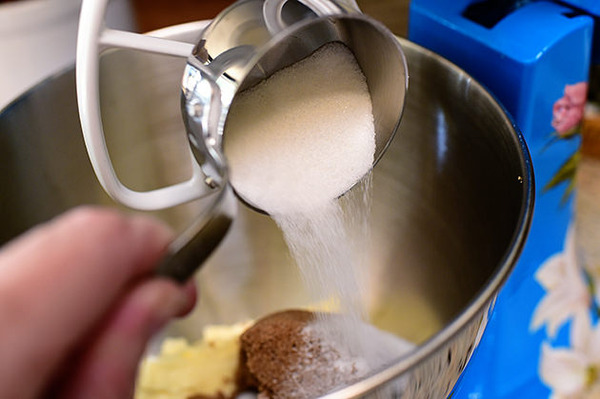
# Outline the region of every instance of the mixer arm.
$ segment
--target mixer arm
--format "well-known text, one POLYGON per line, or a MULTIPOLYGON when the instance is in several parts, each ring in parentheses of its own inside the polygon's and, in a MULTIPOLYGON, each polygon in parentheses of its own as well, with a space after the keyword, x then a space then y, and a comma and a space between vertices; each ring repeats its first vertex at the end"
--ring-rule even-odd
POLYGON ((124 205, 141 210, 155 210, 170 207, 212 194, 216 189, 215 184, 205 184, 206 178, 200 167, 194 160, 190 149, 189 160, 193 175, 189 180, 169 186, 146 192, 134 191, 125 186, 118 178, 113 167, 106 144, 102 122, 99 99, 99 58, 101 53, 110 48, 127 48, 162 54, 187 58, 192 52, 194 45, 166 39, 106 28, 104 21, 108 0, 83 0, 81 9, 77 47, 76 84, 79 110, 82 130, 85 142, 92 165, 100 183, 109 195, 124 205))

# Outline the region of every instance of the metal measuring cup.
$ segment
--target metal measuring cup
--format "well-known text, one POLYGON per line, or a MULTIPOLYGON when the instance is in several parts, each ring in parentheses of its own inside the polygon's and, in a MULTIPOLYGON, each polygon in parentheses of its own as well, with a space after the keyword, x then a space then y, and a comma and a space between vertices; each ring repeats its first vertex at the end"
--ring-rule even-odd
POLYGON ((130 207, 145 210, 162 209, 214 194, 214 199, 204 218, 200 218, 170 246, 170 254, 160 268, 160 273, 182 280, 188 279, 216 247, 225 235, 235 213, 235 204, 228 184, 226 155, 223 151, 223 130, 230 104, 237 93, 258 83, 274 73, 303 59, 328 42, 342 42, 353 52, 366 78, 372 101, 376 136, 375 163, 381 157, 397 129, 402 115, 408 80, 406 62, 398 41, 384 26, 359 12, 354 1, 316 0, 240 0, 220 13, 203 31, 197 43, 193 45, 105 28, 98 16, 104 16, 107 0, 84 0, 81 14, 76 73, 79 108, 85 142, 95 172, 104 189, 116 200, 130 207), (186 57, 187 61, 182 80, 181 108, 193 157, 191 161, 193 176, 187 181, 148 192, 134 191, 124 186, 115 174, 105 144, 98 104, 98 55, 110 47, 122 47, 186 57))

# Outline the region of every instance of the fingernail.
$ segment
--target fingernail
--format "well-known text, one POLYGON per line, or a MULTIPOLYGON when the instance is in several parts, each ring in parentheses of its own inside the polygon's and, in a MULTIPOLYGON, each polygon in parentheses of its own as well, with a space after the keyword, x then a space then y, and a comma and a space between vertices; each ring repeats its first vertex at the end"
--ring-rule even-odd
POLYGON ((173 318, 177 317, 181 317, 189 313, 194 307, 196 300, 196 289, 194 284, 190 282, 183 286, 178 285, 166 279, 159 282, 162 285, 163 293, 156 298, 158 310, 155 316, 155 325, 159 328, 173 318))
POLYGON ((195 306, 197 299, 197 292, 196 285, 194 281, 188 281, 182 288, 181 286, 182 293, 185 298, 186 304, 182 306, 182 307, 176 317, 182 317, 186 315, 192 311, 195 306))

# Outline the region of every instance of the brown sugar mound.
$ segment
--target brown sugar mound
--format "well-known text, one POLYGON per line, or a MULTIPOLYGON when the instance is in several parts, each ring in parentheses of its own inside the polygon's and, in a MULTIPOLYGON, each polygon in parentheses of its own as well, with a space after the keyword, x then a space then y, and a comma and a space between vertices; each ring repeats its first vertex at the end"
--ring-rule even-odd
POLYGON ((356 380, 358 371, 355 362, 342 355, 333 343, 328 342, 313 325, 317 318, 317 314, 300 310, 289 310, 270 315, 258 321, 241 336, 240 371, 238 375, 240 387, 259 389, 259 398, 277 399, 282 398, 313 398, 328 392, 333 389, 356 380))

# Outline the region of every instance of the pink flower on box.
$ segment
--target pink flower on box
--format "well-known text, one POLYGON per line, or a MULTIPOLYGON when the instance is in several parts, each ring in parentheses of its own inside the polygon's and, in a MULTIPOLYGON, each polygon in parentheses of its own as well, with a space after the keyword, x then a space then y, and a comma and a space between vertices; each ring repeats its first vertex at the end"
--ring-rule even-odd
POLYGON ((573 85, 566 85, 564 91, 564 96, 555 102, 553 109, 553 115, 552 126, 560 136, 568 132, 579 124, 583 117, 584 109, 586 103, 588 84, 585 82, 581 82, 573 85))

